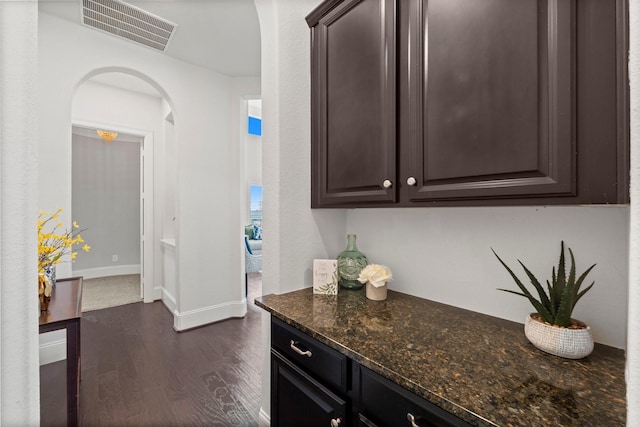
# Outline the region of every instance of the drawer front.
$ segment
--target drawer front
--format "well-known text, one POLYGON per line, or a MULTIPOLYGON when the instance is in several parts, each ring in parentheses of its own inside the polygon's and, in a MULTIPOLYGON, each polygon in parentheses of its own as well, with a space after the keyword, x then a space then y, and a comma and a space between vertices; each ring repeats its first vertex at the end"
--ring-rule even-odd
POLYGON ((346 427, 347 409, 347 402, 324 387, 307 374, 277 353, 272 351, 271 361, 272 365, 272 372, 271 427, 324 427, 333 426, 346 427))
POLYGON ((361 383, 360 389, 361 403, 360 411, 366 420, 379 427, 406 427, 466 427, 471 425, 412 393, 366 368, 360 367, 361 383))
POLYGON ((347 387, 347 357, 333 349, 323 344, 306 334, 273 317, 272 322, 272 347, 287 358, 311 374, 329 387, 340 392, 345 392, 347 387))

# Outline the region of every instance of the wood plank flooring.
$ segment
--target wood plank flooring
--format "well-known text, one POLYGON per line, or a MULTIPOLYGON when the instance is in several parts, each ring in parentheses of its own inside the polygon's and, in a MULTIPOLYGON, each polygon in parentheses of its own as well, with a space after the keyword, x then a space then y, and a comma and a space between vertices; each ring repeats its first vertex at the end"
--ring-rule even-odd
MULTIPOLYGON (((148 304, 138 303, 84 313, 81 326, 82 333, 80 419, 81 426, 178 426, 187 425, 218 426, 257 426, 261 397, 262 354, 261 339, 261 314, 259 309, 250 303, 246 318, 227 320, 178 334, 172 328, 173 318, 160 301, 148 304)), ((41 366, 41 427, 66 425, 64 378, 66 361, 41 366)))

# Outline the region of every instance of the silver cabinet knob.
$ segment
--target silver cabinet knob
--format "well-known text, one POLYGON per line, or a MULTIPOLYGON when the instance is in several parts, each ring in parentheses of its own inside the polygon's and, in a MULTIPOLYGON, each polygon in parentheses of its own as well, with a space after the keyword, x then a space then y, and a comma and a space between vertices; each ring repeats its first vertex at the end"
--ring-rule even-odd
POLYGON ((419 427, 415 422, 415 418, 411 413, 407 413, 407 419, 410 423, 411 427, 419 427))
POLYGON ((407 180, 407 184, 411 186, 417 185, 416 184, 417 182, 415 178, 413 177, 409 177, 407 180))
POLYGON ((387 180, 384 180, 382 185, 383 185, 384 188, 390 188, 392 186, 392 182, 390 180, 386 179, 387 180))
POLYGON ((339 427, 342 421, 340 418, 335 418, 337 419, 332 419, 330 424, 331 426, 332 427, 339 427))

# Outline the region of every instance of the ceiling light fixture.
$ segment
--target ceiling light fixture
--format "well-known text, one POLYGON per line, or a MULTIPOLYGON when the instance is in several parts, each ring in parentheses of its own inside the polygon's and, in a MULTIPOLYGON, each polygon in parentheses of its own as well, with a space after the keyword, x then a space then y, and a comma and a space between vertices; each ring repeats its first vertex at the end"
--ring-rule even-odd
POLYGON ((103 142, 105 143, 112 144, 114 138, 118 137, 118 132, 113 132, 101 130, 96 130, 97 134, 101 137, 103 142))

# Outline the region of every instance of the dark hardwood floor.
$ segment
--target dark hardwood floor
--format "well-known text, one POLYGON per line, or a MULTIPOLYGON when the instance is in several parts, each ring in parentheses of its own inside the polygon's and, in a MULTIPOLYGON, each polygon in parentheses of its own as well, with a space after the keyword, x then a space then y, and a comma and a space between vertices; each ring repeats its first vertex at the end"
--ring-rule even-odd
MULTIPOLYGON (((167 426, 190 425, 215 426, 257 426, 261 397, 262 354, 261 341, 261 312, 252 303, 245 318, 228 320, 180 333, 172 329, 173 317, 160 301, 148 304, 138 303, 84 313, 81 326, 82 340, 81 371, 80 424, 84 426, 167 426)), ((66 424, 64 377, 66 361, 41 366, 41 426, 61 426, 66 424)))

